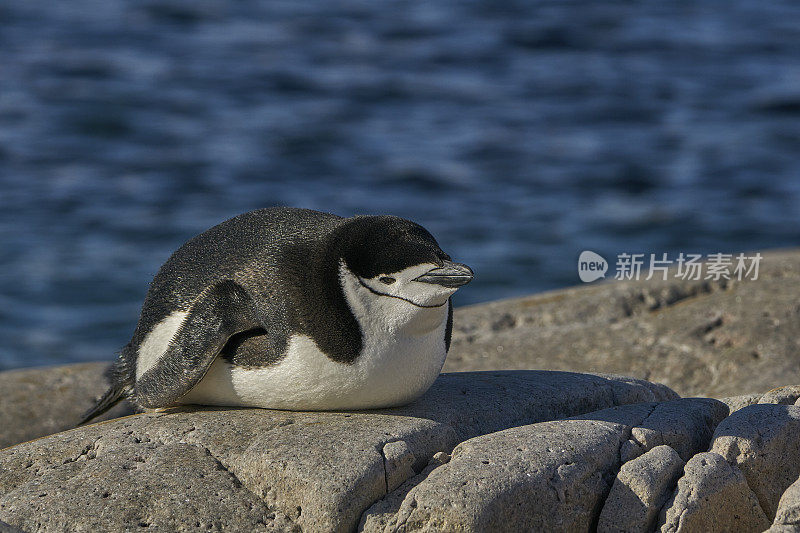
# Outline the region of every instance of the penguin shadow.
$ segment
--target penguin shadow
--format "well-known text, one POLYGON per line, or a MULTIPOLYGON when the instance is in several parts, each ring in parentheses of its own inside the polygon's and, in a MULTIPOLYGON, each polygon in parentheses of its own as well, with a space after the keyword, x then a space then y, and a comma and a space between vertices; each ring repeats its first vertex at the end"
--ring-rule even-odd
POLYGON ((149 415, 154 418, 167 415, 200 413, 255 412, 289 414, 320 414, 343 415, 347 416, 357 414, 376 414, 395 415, 399 414, 408 415, 397 412, 417 402, 400 406, 371 409, 345 410, 297 410, 242 406, 223 406, 196 404, 186 404, 154 409, 143 409, 133 412, 128 416, 149 415))
POLYGON ((436 419, 437 417, 421 413, 417 414, 413 408, 422 399, 418 399, 409 403, 393 407, 387 407, 371 409, 337 410, 296 410, 241 406, 225 406, 194 404, 185 404, 153 409, 132 409, 129 413, 104 420, 100 420, 94 424, 108 422, 114 419, 140 416, 144 415, 152 419, 156 419, 166 416, 185 414, 212 413, 220 414, 229 413, 234 416, 238 413, 262 413, 266 416, 273 415, 314 415, 338 417, 343 416, 347 418, 356 415, 376 415, 399 416, 424 419, 436 419))
MULTIPOLYGON (((597 415, 589 417, 588 413, 598 410, 596 405, 591 406, 600 396, 609 396, 609 407, 614 406, 615 387, 638 389, 641 385, 633 383, 622 383, 610 377, 563 371, 537 370, 502 370, 498 371, 472 371, 441 374, 428 391, 417 399, 401 405, 371 409, 337 410, 288 410, 243 406, 228 406, 185 404, 161 408, 132 411, 126 414, 138 415, 145 414, 154 419, 169 415, 199 413, 212 413, 263 412, 266 417, 270 414, 314 414, 320 416, 384 415, 415 418, 450 424, 457 420, 473 419, 476 425, 481 420, 490 425, 498 424, 507 427, 529 424, 553 419, 555 411, 563 412, 555 420, 567 416, 591 418, 597 420, 597 415), (592 394, 575 394, 579 390, 593 390, 597 391, 592 394), (509 410, 514 413, 509 420, 509 410)), ((618 422, 615 409, 604 413, 610 422, 618 422)))
MULTIPOLYGON (((622 383, 612 377, 564 371, 542 370, 500 370, 496 371, 471 371, 440 374, 432 386, 421 396, 411 401, 400 405, 367 409, 305 410, 289 410, 241 406, 182 405, 151 411, 165 414, 199 412, 258 411, 266 413, 311 413, 321 415, 380 415, 410 417, 447 423, 466 418, 492 420, 496 418, 507 419, 509 410, 515 412, 510 425, 520 425, 553 419, 553 411, 575 412, 575 416, 600 409, 595 404, 600 396, 608 396, 608 407, 613 407, 616 394, 614 387, 638 389, 642 386, 636 383, 622 383), (594 394, 575 394, 579 390, 596 390, 594 394)), ((572 416, 568 414, 554 417, 572 416)))
POLYGON ((142 409, 136 414, 144 414, 149 415, 154 418, 158 418, 163 416, 187 413, 187 414, 196 413, 218 413, 243 411, 268 411, 257 407, 237 406, 222 406, 194 404, 184 404, 161 408, 151 409, 142 409))

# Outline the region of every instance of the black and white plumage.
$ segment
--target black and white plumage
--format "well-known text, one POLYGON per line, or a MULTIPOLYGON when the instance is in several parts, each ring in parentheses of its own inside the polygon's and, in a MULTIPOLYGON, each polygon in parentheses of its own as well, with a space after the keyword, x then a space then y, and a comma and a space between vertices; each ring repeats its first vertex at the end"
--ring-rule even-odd
POLYGON ((408 403, 426 391, 440 372, 449 346, 452 327, 451 294, 473 278, 468 266, 452 262, 428 231, 413 222, 393 216, 362 216, 347 218, 305 209, 269 208, 246 213, 222 223, 189 240, 170 257, 156 275, 147 294, 136 330, 111 370, 112 387, 86 416, 87 422, 126 397, 144 409, 181 404, 237 405, 300 410, 373 409, 408 403))

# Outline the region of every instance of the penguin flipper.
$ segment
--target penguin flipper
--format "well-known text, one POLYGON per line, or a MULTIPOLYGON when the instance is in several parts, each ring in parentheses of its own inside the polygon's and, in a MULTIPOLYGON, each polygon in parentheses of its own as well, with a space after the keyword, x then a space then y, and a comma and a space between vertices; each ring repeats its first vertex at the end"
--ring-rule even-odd
POLYGON ((180 327, 170 341, 164 353, 155 364, 136 379, 133 398, 140 407, 151 408, 166 407, 176 402, 202 379, 230 337, 240 332, 264 326, 260 323, 254 301, 242 286, 231 280, 224 280, 208 287, 195 299, 180 327))

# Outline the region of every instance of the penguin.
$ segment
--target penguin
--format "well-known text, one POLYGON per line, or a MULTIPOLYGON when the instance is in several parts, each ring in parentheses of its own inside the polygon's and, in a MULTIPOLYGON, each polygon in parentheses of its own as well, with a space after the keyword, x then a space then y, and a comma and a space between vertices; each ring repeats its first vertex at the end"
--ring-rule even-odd
POLYGON ((391 215, 344 217, 306 209, 275 206, 238 215, 190 239, 167 259, 155 276, 146 295, 135 331, 108 372, 112 386, 84 416, 83 425, 126 398, 143 410, 186 404, 257 407, 290 410, 352 410, 391 407, 409 403, 429 389, 441 370, 450 344, 452 328, 452 294, 474 278, 470 267, 452 261, 429 232, 414 222, 391 215))

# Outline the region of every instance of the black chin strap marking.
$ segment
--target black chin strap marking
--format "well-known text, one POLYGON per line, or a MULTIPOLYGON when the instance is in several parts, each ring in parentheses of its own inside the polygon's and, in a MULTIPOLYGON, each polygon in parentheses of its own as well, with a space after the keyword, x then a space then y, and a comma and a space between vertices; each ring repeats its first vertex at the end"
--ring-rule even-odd
POLYGON ((398 296, 390 294, 382 293, 375 290, 363 282, 362 278, 355 276, 358 280, 360 284, 374 294, 398 299, 409 303, 415 306, 422 308, 436 308, 444 306, 447 302, 447 300, 441 304, 435 305, 421 305, 414 302, 408 299, 398 296))

